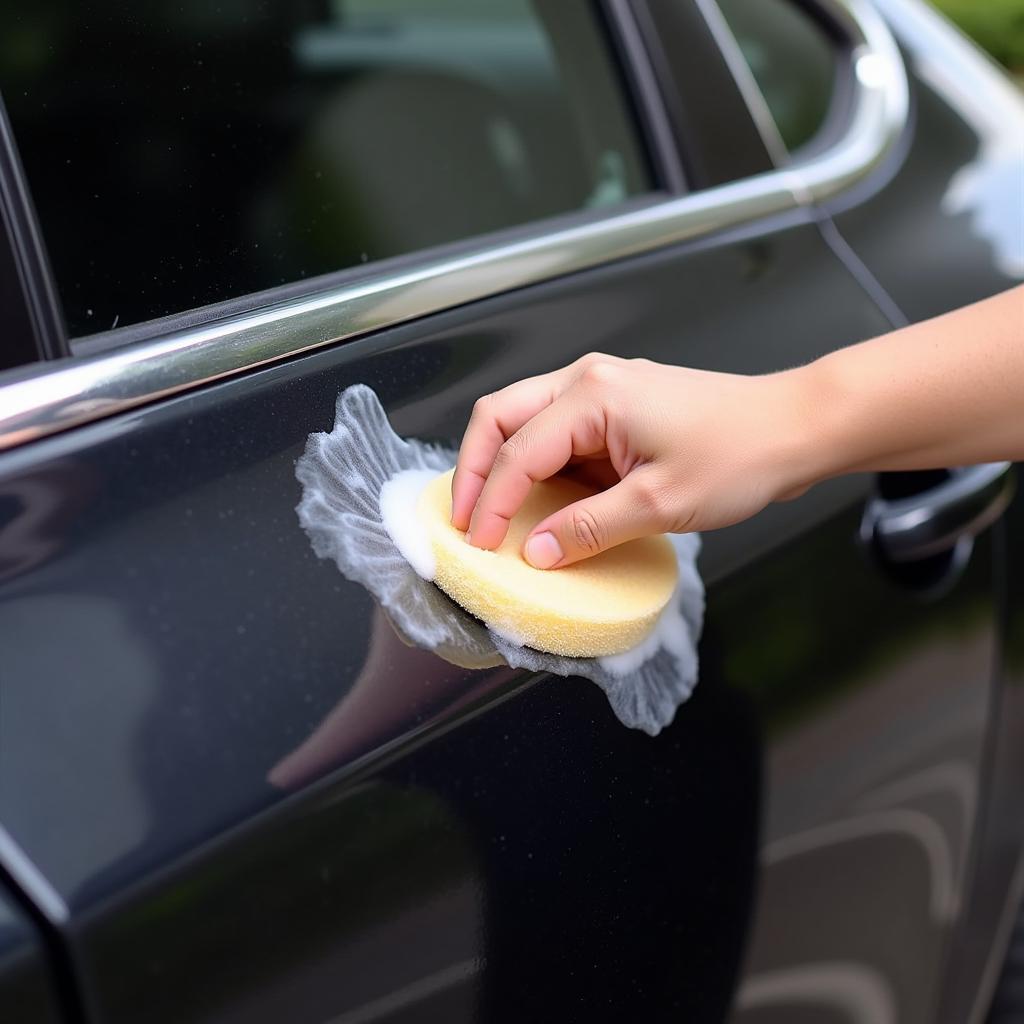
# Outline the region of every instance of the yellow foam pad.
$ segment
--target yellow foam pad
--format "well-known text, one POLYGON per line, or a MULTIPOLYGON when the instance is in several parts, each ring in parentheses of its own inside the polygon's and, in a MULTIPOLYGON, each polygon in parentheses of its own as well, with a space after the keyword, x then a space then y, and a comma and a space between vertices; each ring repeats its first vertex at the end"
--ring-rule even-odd
POLYGON ((557 510, 593 493, 573 482, 556 478, 537 484, 513 520, 503 544, 493 552, 472 547, 451 523, 451 470, 428 483, 418 500, 416 516, 428 533, 435 560, 434 582, 454 601, 503 636, 541 651, 575 657, 596 657, 626 652, 645 638, 674 592, 678 569, 673 547, 664 536, 637 539, 567 567, 542 571, 527 564, 521 553, 526 536, 537 523, 557 510))

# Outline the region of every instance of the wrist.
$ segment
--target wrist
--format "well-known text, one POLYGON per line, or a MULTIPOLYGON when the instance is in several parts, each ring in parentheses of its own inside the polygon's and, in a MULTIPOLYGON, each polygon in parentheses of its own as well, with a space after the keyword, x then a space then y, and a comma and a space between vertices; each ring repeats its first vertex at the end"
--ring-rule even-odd
POLYGON ((808 364, 770 376, 777 390, 780 428, 778 432, 778 499, 799 495, 817 483, 851 470, 855 461, 850 442, 850 424, 852 420, 852 397, 827 356, 808 364))

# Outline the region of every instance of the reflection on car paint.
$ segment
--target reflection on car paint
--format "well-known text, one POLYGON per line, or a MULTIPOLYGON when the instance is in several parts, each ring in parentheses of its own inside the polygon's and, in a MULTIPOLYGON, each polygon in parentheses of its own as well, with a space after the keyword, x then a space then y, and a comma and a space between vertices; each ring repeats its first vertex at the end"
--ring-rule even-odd
POLYGON ((756 1014, 758 1020, 785 1021, 789 1015, 816 1011, 825 1014, 827 1019, 841 1020, 853 1024, 896 1024, 899 1020, 898 1002, 885 974, 863 964, 844 961, 825 961, 769 971, 753 975, 746 979, 737 996, 736 1012, 756 1014), (766 1015, 773 1010, 779 1013, 778 1017, 766 1015))
MULTIPOLYGON (((40 595, 28 594, 0 605, 0 645, 4 677, 33 679, 32 687, 3 687, 0 718, 0 747, 6 767, 0 774, 0 800, 10 800, 22 789, 32 785, 46 797, 26 802, 19 823, 18 843, 31 845, 55 836, 75 836, 75 842, 54 842, 53 870, 73 887, 85 883, 79 865, 106 862, 142 842, 151 823, 145 789, 134 766, 134 737, 155 703, 159 686, 159 670, 152 650, 118 602, 98 594, 68 592, 40 595), (88 762, 91 779, 119 809, 116 815, 97 816, 93 805, 82 797, 78 767, 88 762), (40 747, 55 752, 33 778, 27 778, 18 768, 40 747), (119 684, 126 672, 133 681, 129 689, 119 684), (96 713, 104 708, 116 708, 116 713, 96 713)), ((53 890, 53 907, 58 914, 66 914, 67 899, 53 890)))
MULTIPOLYGON (((783 559, 757 588, 733 582, 724 587, 725 602, 711 608, 719 624, 738 621, 743 609, 766 600, 773 571, 792 582, 770 615, 763 616, 746 652, 729 658, 732 680, 759 693, 770 741, 766 760, 769 798, 761 849, 761 890, 743 979, 734 1004, 733 1023, 784 1024, 798 1014, 837 1014, 852 1021, 931 1020, 910 1011, 920 969, 939 953, 962 908, 970 878, 971 840, 977 821, 979 739, 991 706, 987 684, 995 650, 993 608, 986 587, 991 550, 987 536, 963 578, 943 597, 922 602, 919 612, 870 652, 858 648, 858 637, 888 632, 883 622, 900 591, 892 586, 887 599, 864 604, 857 577, 846 572, 844 593, 831 595, 810 551, 799 570, 783 559), (822 621, 849 616, 846 644, 823 649, 812 632, 782 626, 802 621, 812 605, 822 621), (870 923, 884 908, 890 925, 888 940, 880 942, 870 923), (797 908, 795 892, 815 892, 816 898, 797 908), (905 929, 910 920, 929 923, 912 937, 905 929)), ((846 516, 833 529, 850 529, 846 516)))
POLYGON ((46 562, 58 553, 66 542, 65 535, 76 514, 87 504, 103 483, 83 464, 66 460, 0 483, 0 581, 19 576, 46 562))
POLYGON ((969 46, 950 24, 919 0, 878 0, 881 7, 906 45, 911 48, 916 74, 932 88, 970 125, 979 138, 976 157, 956 170, 942 199, 942 210, 949 215, 969 214, 974 233, 992 247, 994 265, 1009 278, 1024 279, 1024 95, 980 52, 969 46))
POLYGON ((351 687, 296 748, 289 752, 270 769, 267 778, 277 788, 291 790, 311 782, 340 765, 355 763, 360 757, 395 747, 397 738, 407 737, 421 728, 424 721, 444 713, 448 718, 508 687, 513 679, 511 672, 491 672, 475 685, 468 685, 465 674, 452 671, 449 663, 458 665, 452 658, 435 658, 403 637, 386 611, 378 606, 374 611, 366 660, 351 687))
POLYGON ((595 682, 605 693, 620 722, 654 736, 670 723, 680 705, 690 697, 698 675, 697 643, 703 623, 704 588, 696 567, 700 536, 689 534, 672 538, 679 568, 679 580, 673 595, 650 635, 629 652, 597 658, 573 658, 541 652, 502 636, 466 613, 432 584, 432 554, 422 550, 398 504, 411 508, 417 495, 405 486, 452 467, 456 452, 396 436, 375 393, 364 385, 353 385, 338 395, 335 426, 330 433, 313 433, 295 470, 304 492, 296 512, 319 557, 333 560, 345 577, 362 584, 374 594, 401 635, 462 667, 481 668, 499 664, 562 676, 579 676, 595 682))

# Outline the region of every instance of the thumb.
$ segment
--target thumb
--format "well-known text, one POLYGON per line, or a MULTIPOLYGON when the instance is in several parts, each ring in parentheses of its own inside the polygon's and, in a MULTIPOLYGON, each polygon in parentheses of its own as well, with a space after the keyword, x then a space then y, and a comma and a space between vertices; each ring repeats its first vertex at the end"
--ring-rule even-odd
POLYGON ((557 568, 585 559, 624 542, 652 534, 664 532, 660 515, 647 480, 642 479, 642 473, 632 473, 611 488, 567 506, 548 517, 533 528, 524 545, 524 557, 533 567, 542 569, 557 568))

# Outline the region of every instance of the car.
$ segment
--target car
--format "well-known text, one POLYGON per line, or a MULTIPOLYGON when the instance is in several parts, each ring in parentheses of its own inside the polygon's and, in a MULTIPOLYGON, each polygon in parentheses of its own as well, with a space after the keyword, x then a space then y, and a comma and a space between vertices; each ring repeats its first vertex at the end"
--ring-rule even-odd
POLYGON ((1017 87, 922 0, 431 0, 327 0, 160 4, 10 2, 0 46, 0 297, 0 1018, 7 1022, 341 1024, 486 1021, 981 1022, 990 1009, 1013 1018, 1014 928, 1024 882, 1024 523, 1009 464, 843 477, 704 539, 699 566, 708 595, 697 688, 657 737, 623 726, 592 682, 497 666, 466 669, 400 640, 368 591, 314 552, 297 516, 296 466, 310 435, 331 430, 338 395, 357 383, 373 389, 399 435, 455 447, 477 397, 595 351, 734 372, 767 373, 1001 291, 1024 277, 1024 105, 1017 87))

